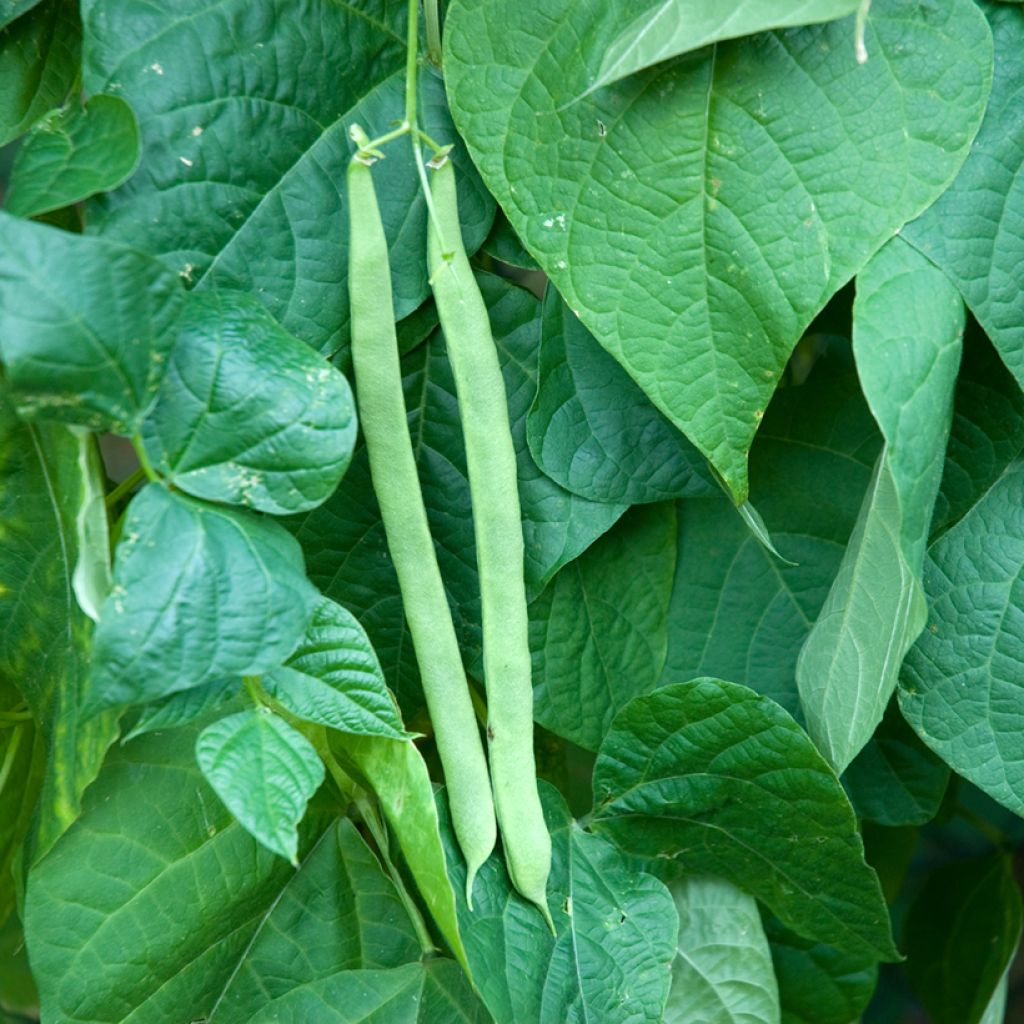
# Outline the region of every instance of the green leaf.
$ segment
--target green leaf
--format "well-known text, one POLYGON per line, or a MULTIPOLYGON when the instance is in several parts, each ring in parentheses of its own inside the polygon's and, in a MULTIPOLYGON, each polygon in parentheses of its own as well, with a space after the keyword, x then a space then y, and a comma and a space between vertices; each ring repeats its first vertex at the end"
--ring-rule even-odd
POLYGON ((432 783, 422 757, 413 742, 334 732, 329 734, 331 750, 337 755, 344 770, 376 795, 385 818, 393 831, 421 895, 440 931, 458 961, 466 967, 467 962, 456 909, 456 895, 447 871, 432 783))
POLYGON ((34 217, 83 200, 96 193, 115 189, 132 175, 141 156, 138 126, 130 106, 120 97, 101 94, 89 99, 83 106, 72 105, 51 111, 35 123, 16 154, 5 199, 5 207, 9 213, 24 217, 34 217))
POLYGON ((226 681, 215 681, 173 693, 143 706, 123 734, 122 743, 153 731, 174 728, 193 722, 225 704, 238 694, 240 683, 238 678, 226 681))
POLYGON ((443 818, 443 834, 454 881, 470 967, 485 1004, 498 1024, 563 1024, 567 1021, 599 1021, 604 1024, 658 1024, 671 982, 668 969, 676 952, 677 918, 671 896, 660 881, 635 867, 612 844, 581 829, 570 816, 560 794, 542 782, 540 790, 552 842, 552 868, 548 883, 548 900, 558 933, 554 937, 540 914, 512 888, 500 857, 492 857, 482 866, 474 885, 474 908, 470 912, 464 898, 465 868, 446 812, 443 818))
POLYGON ((744 687, 711 678, 672 685, 633 700, 617 717, 600 750, 594 771, 594 829, 635 855, 672 857, 688 871, 715 874, 754 894, 795 931, 849 952, 884 960, 897 958, 877 877, 865 862, 854 815, 840 784, 804 732, 778 705, 744 687))
POLYGON ((992 486, 1010 463, 1024 450, 1024 394, 997 354, 991 343, 974 321, 970 321, 965 339, 964 352, 956 390, 953 424, 947 449, 944 473, 932 520, 932 532, 935 537, 958 521, 992 486))
POLYGON ((949 768, 919 740, 899 711, 895 701, 891 701, 879 726, 872 738, 844 772, 843 781, 858 816, 890 828, 925 824, 936 815, 945 795, 950 775, 949 768))
POLYGON ((410 964, 384 971, 346 971, 312 983, 265 1004, 247 1022, 251 1024, 306 1024, 312 1020, 320 1024, 487 1024, 489 1018, 458 966, 449 960, 435 960, 420 964, 410 964))
POLYGON ((93 668, 86 701, 92 710, 135 705, 207 683, 270 671, 289 655, 302 636, 318 597, 304 576, 301 551, 290 535, 274 522, 199 502, 151 483, 131 501, 116 554, 113 589, 104 605, 94 641, 93 668))
POLYGON ((1014 879, 1011 858, 1000 854, 980 860, 947 864, 932 872, 909 912, 906 926, 907 976, 935 1024, 979 1024, 1017 948, 1022 928, 1021 893, 1014 879))
POLYGON ((30 875, 25 907, 27 944, 42 996, 42 1018, 74 1024, 128 1024, 213 1018, 214 1024, 240 1024, 265 1001, 267 991, 277 995, 340 970, 393 967, 419 954, 409 923, 402 918, 394 889, 349 823, 316 828, 319 813, 308 816, 302 848, 310 850, 298 872, 258 844, 233 818, 207 785, 194 759, 195 727, 151 735, 114 750, 85 799, 82 816, 30 875))
MULTIPOLYGON (((737 38, 775 28, 796 26, 838 19, 855 11, 862 0, 806 0, 796 3, 780 4, 775 0, 725 0, 645 0, 642 11, 608 44, 595 80, 588 89, 589 93, 655 64, 721 40, 737 38)), ((849 32, 851 48, 854 34, 851 25, 849 32)))
POLYGON ((843 772, 873 734, 894 691, 902 659, 926 623, 926 611, 920 580, 931 515, 941 479, 964 324, 963 303, 949 279, 902 240, 895 237, 871 259, 857 279, 853 346, 863 390, 885 440, 853 534, 829 595, 799 655, 797 683, 809 733, 838 773, 843 772))
POLYGON ((797 717, 800 713, 795 676, 797 657, 834 579, 869 480, 879 437, 854 377, 825 356, 804 385, 780 389, 771 404, 751 454, 751 493, 783 554, 795 564, 781 564, 756 539, 723 497, 679 504, 678 557, 669 614, 669 645, 663 681, 669 683, 712 674, 747 685, 772 698, 797 717))
POLYGON ((931 547, 924 576, 929 609, 928 625, 904 663, 899 696, 901 710, 921 739, 957 772, 1016 813, 1024 814, 1024 712, 1021 708, 1021 665, 1024 661, 1024 604, 1019 593, 1024 569, 1024 462, 1014 462, 979 502, 931 547))
POLYGON ((1014 958, 1011 958, 1011 962, 999 983, 996 987, 988 1004, 980 1020, 980 1024, 1004 1024, 1006 1007, 1008 999, 1009 977, 1014 958))
POLYGON ((546 291, 542 309, 543 318, 537 394, 526 425, 531 454, 545 473, 565 488, 590 500, 631 504, 719 493, 703 457, 650 401, 619 364, 606 353, 551 286, 546 291))
POLYGON ((16 914, 11 914, 0 926, 0 1020, 7 1024, 22 1024, 26 1016, 8 1017, 2 1011, 7 1010, 23 1015, 28 1015, 28 1020, 38 1012, 38 997, 25 950, 24 938, 19 919, 16 914))
POLYGON ((678 952, 673 965, 672 988, 663 1020, 665 1024, 778 1024, 780 1011, 778 991, 769 948, 755 900, 729 883, 712 877, 698 875, 689 877, 671 887, 680 920, 678 952))
POLYGON ((156 394, 174 336, 173 329, 185 297, 179 280, 153 259, 137 251, 99 239, 83 237, 0 213, 0 350, 13 399, 20 415, 61 420, 129 435, 137 431, 156 394))
POLYGON ((6 27, 6 25, 18 18, 23 14, 39 4, 40 0, 8 0, 0 14, 0 28, 6 27))
POLYGON ((803 938, 785 927, 775 917, 765 920, 765 930, 769 940, 782 1009, 781 1024, 847 1024, 858 1019, 869 1003, 877 983, 878 969, 874 961, 842 952, 827 945, 803 938))
POLYGON ((326 829, 305 860, 301 868, 269 910, 210 1011, 209 1024, 249 1024, 265 1004, 339 972, 350 972, 365 968, 384 970, 418 959, 421 950, 392 884, 350 820, 343 819, 326 829))
POLYGON ((236 818, 251 835, 270 850, 283 856, 297 866, 298 837, 297 826, 304 816, 308 802, 324 779, 324 766, 315 749, 304 736, 267 709, 252 709, 219 720, 205 728, 196 741, 197 762, 210 785, 236 818))
POLYGON ((353 615, 335 602, 325 598, 317 605, 303 638, 284 666, 273 670, 263 679, 263 687, 288 711, 304 720, 353 734, 380 736, 400 740, 409 738, 393 699, 387 689, 377 657, 363 629, 353 615))
POLYGON ((4 145, 20 135, 48 110, 64 100, 78 72, 81 46, 81 31, 76 0, 45 0, 41 3, 15 0, 14 10, 8 3, 0 17, 0 145, 4 145), (23 16, 19 15, 30 8, 35 8, 23 16))
POLYGON ((532 652, 536 720, 545 728, 589 750, 597 750, 616 713, 633 697, 652 689, 661 675, 667 651, 667 616, 675 565, 676 515, 671 503, 632 510, 579 558, 561 570, 539 598, 530 605, 530 644, 532 652))
MULTIPOLYGON (((114 92, 132 104, 140 123, 144 153, 138 172, 124 187, 93 202, 90 228, 152 252, 193 285, 207 289, 233 288, 256 294, 286 330, 325 354, 347 346, 348 314, 345 171, 353 151, 348 129, 357 122, 373 137, 389 130, 404 116, 405 3, 398 0, 309 0, 300 17, 290 0, 268 0, 255 9, 248 0, 231 0, 200 8, 170 4, 154 7, 145 0, 85 0, 81 8, 86 40, 83 82, 89 92, 114 92)), ((410 145, 395 144, 375 171, 392 255, 396 318, 412 312, 428 294, 425 253, 426 211, 410 145)), ((473 252, 489 231, 494 206, 461 145, 453 152, 462 180, 459 200, 467 246, 473 252)), ((438 74, 424 68, 419 80, 419 127, 440 143, 457 143, 438 74)))
POLYGON ((836 23, 720 44, 639 74, 575 103, 598 75, 605 52, 621 30, 618 15, 605 5, 559 0, 459 0, 450 8, 445 37, 445 73, 455 119, 486 182, 521 238, 573 310, 666 415, 712 460, 739 503, 747 494, 746 453, 793 346, 816 313, 887 239, 940 195, 962 165, 983 115, 991 81, 992 41, 984 16, 971 0, 909 8, 898 0, 874 0, 867 29, 868 63, 857 64, 848 23, 836 23))
POLYGON ((151 461, 179 488, 200 498, 248 506, 276 514, 302 512, 318 505, 334 491, 351 458, 357 430, 351 389, 342 373, 280 327, 255 297, 228 290, 190 295, 155 403, 141 430, 151 461))
POLYGON ((0 676, 19 688, 37 722, 45 747, 45 771, 38 808, 25 858, 26 867, 40 857, 77 816, 82 793, 98 772, 106 751, 117 735, 116 716, 108 714, 84 721, 80 692, 87 670, 91 624, 74 599, 73 574, 78 552, 76 526, 84 487, 79 440, 63 425, 25 425, 15 418, 4 389, 0 387, 0 521, 4 535, 0 550, 0 676))
MULTIPOLYGON (((397 580, 387 552, 385 533, 373 492, 364 447, 359 447, 339 488, 323 506, 288 524, 306 550, 310 576, 323 593, 352 610, 368 633, 388 680, 408 710, 419 698, 417 670, 403 618, 397 580)), ((526 447, 526 417, 536 390, 537 352, 540 332, 539 303, 530 293, 490 274, 477 276, 489 310, 506 386, 515 446, 526 551, 526 578, 530 595, 537 595, 561 567, 574 559, 620 518, 626 506, 594 503, 566 491, 539 470, 526 447)), ((427 512, 458 635, 469 664, 480 652, 479 589, 464 450, 454 384, 441 333, 437 331, 428 342, 405 355, 402 365, 406 403, 427 512)))
POLYGON ((969 157, 951 187, 902 233, 904 237, 944 270, 960 289, 972 311, 987 332, 1019 383, 1024 384, 1024 294, 1020 289, 1019 269, 1024 259, 1024 138, 1022 131, 1021 97, 1024 92, 1024 67, 1018 57, 1024 48, 1024 21, 1018 8, 985 6, 995 41, 995 73, 985 118, 969 157))
POLYGON ((510 266, 528 270, 538 270, 538 264, 527 251, 504 215, 499 209, 490 232, 481 247, 482 251, 493 258, 510 266))
MULTIPOLYGON (((45 745, 38 729, 32 719, 4 720, 4 714, 24 715, 20 692, 0 674, 0 922, 6 921, 15 909, 18 891, 23 880, 16 866, 22 843, 29 834, 34 810, 44 782, 45 760, 45 745)), ((0 965, 4 962, 6 954, 2 947, 3 930, 0 928, 0 965)), ((4 999, 4 980, 0 968, 0 1007, 4 999)))

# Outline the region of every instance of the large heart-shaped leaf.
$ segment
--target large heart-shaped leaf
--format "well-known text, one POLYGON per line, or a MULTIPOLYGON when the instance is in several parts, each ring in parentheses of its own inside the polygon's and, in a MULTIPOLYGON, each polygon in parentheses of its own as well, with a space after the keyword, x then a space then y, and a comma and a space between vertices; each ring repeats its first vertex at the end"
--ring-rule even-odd
POLYGON ((932 546, 924 575, 930 622, 905 661, 900 683, 900 708, 921 739, 955 770, 1016 813, 1024 815, 1024 713, 1020 706, 1021 668, 1024 664, 1024 601, 1021 596, 1021 582, 1024 577, 1024 462, 1015 461, 970 512, 932 546))
POLYGON ((277 515, 304 511, 318 505, 333 492, 349 462, 357 433, 352 392, 342 373, 280 327, 255 297, 238 292, 219 291, 189 296, 156 400, 142 428, 143 439, 152 462, 178 487, 200 498, 245 505, 277 515))
POLYGON ((21 414, 58 419, 98 429, 134 435, 153 401, 162 376, 185 295, 178 278, 149 256, 119 244, 79 236, 0 213, 0 352, 13 397, 21 414))
POLYGON ((10 213, 25 217, 33 217, 82 200, 98 192, 114 189, 129 177, 138 163, 140 150, 138 126, 130 106, 121 98, 103 94, 92 97, 83 107, 75 104, 51 112, 35 123, 16 153, 4 206, 10 213))
POLYGON ((898 0, 874 0, 867 28, 868 63, 858 65, 847 22, 767 34, 699 51, 573 102, 596 78, 606 49, 622 30, 616 7, 561 0, 458 0, 447 20, 445 69, 453 113, 483 176, 523 241, 582 320, 660 407, 715 464, 739 502, 747 495, 746 452, 792 348, 813 316, 891 235, 938 197, 957 173, 981 121, 991 81, 992 39, 983 15, 972 0, 909 7, 898 0))
POLYGON ((985 4, 995 41, 996 60, 992 92, 980 132, 962 169, 950 188, 917 220, 907 226, 903 234, 951 277, 1020 384, 1024 385, 1024 293, 1020 281, 1020 268, 1024 260, 1024 72, 1019 56, 1024 48, 1024 18, 1020 9, 985 4))
POLYGON ((170 693, 234 677, 264 674, 288 656, 301 638, 318 597, 304 575, 301 551, 289 533, 272 521, 205 504, 152 484, 137 495, 130 505, 117 551, 112 590, 105 602, 95 636, 87 702, 92 710, 141 704, 170 693))
POLYGON ((558 933, 553 936, 540 913, 514 890, 499 856, 490 858, 479 871, 474 887, 474 908, 470 912, 463 897, 465 870, 447 814, 441 819, 449 866, 453 874, 469 964, 484 1001, 497 1024, 562 1024, 566 1021, 600 1021, 604 1024, 659 1024, 670 982, 669 968, 675 952, 678 923, 671 895, 657 878, 637 869, 612 844, 581 829, 570 817, 560 795, 545 783, 539 788, 552 841, 552 868, 548 883, 548 901, 558 933))
MULTIPOLYGON (((348 315, 345 171, 353 149, 347 130, 357 122, 372 136, 388 131, 404 116, 405 0, 301 1, 206 0, 153 7, 147 0, 87 0, 81 5, 85 35, 84 84, 90 92, 110 91, 127 99, 139 116, 144 158, 129 184, 95 202, 89 228, 151 251, 196 287, 238 289, 256 294, 287 330, 322 352, 333 352, 347 343, 348 315)), ((392 245, 396 315, 400 318, 415 309, 428 293, 425 253, 426 211, 408 140, 398 140, 375 170, 387 233, 392 245)), ((463 184, 460 201, 470 251, 485 238, 494 207, 461 147, 454 154, 463 184)), ((420 127, 441 143, 456 142, 438 76, 425 70, 420 79, 420 127)))
MULTIPOLYGON (((81 439, 60 424, 27 425, 16 419, 4 389, 0 387, 0 520, 3 524, 3 540, 0 544, 0 676, 21 692, 38 726, 45 748, 45 772, 32 835, 26 854, 26 865, 43 854, 77 816, 82 793, 98 772, 106 751, 117 735, 116 715, 108 714, 83 721, 80 691, 88 671, 88 654, 92 625, 75 600, 73 578, 78 551, 76 521, 86 489, 82 476, 81 439)), ((26 752, 32 748, 32 734, 26 729, 20 742, 26 752)), ((12 759, 12 771, 22 763, 12 759)))
POLYGON ((877 876, 866 864, 854 814, 838 781, 801 728, 776 703, 741 686, 710 678, 669 686, 634 700, 621 711, 602 745, 594 771, 595 808, 592 826, 628 851, 645 856, 670 856, 690 871, 713 873, 729 880, 761 899, 787 924, 804 934, 855 953, 887 960, 897 957, 877 876))

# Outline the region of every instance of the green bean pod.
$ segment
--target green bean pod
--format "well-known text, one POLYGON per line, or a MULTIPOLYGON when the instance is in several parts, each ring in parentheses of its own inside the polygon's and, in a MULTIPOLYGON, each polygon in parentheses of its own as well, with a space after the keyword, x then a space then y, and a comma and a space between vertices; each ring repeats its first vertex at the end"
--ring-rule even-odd
POLYGON ((373 486, 376 493, 412 639, 447 787, 454 829, 467 864, 466 897, 472 909, 472 885, 478 870, 494 849, 497 831, 487 763, 465 676, 465 671, 427 519, 408 427, 394 319, 388 248, 369 164, 360 153, 351 161, 347 175, 350 238, 349 281, 351 313, 351 342, 359 417, 368 453, 373 486))
POLYGON ((455 381, 465 443, 481 591, 484 672, 488 701, 488 748, 495 803, 509 874, 518 892, 538 906, 553 929, 545 895, 551 860, 551 843, 538 794, 533 743, 533 698, 524 571, 524 549, 515 454, 502 375, 486 307, 462 244, 454 170, 447 158, 432 174, 431 191, 437 223, 428 227, 428 263, 433 291, 455 381))

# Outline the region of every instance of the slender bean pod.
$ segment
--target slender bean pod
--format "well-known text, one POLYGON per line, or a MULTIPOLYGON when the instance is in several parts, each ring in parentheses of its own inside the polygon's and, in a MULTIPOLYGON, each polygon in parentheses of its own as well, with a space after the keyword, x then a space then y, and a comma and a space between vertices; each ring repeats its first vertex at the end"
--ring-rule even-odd
POLYGON ((551 843, 538 795, 533 744, 533 698, 524 571, 524 549, 515 454, 502 375, 486 308, 462 244, 453 165, 447 158, 433 172, 431 187, 437 221, 428 227, 428 251, 431 282, 455 380, 465 442, 481 590, 484 674, 488 700, 488 743, 494 799, 510 877, 519 892, 538 906, 551 926, 545 890, 551 864, 551 843))
POLYGON ((495 847, 497 828, 486 759, 465 676, 460 651, 431 536, 409 434, 394 320, 388 248, 367 156, 360 154, 351 161, 347 175, 350 231, 350 291, 352 350, 359 416, 367 448, 372 477, 419 667, 424 691, 445 776, 454 829, 467 864, 466 896, 472 908, 472 887, 477 871, 495 847))

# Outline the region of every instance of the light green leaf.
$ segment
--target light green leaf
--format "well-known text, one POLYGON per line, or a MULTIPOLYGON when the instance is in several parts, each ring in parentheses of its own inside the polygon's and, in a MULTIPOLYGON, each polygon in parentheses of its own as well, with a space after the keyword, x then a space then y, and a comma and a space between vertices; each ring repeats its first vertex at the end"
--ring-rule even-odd
MULTIPOLYGON (((91 623, 75 601, 72 579, 78 552, 76 527, 84 486, 78 439, 65 427, 53 424, 27 425, 16 420, 4 390, 0 388, 0 610, 0 676, 19 689, 33 714, 45 745, 45 771, 38 809, 25 857, 26 867, 43 854, 77 816, 82 793, 97 774, 106 751, 117 735, 116 715, 108 714, 84 721, 80 693, 87 671, 91 623)), ((30 746, 28 735, 21 741, 30 746)))
POLYGON ((342 373, 281 328, 255 297, 230 290, 190 295, 157 397, 141 431, 152 462, 179 488, 200 498, 249 506, 275 515, 305 511, 321 503, 334 491, 350 460, 357 430, 351 389, 342 373))
POLYGON ((971 0, 908 7, 899 0, 874 0, 867 30, 868 63, 857 64, 849 24, 835 23, 723 43, 629 78, 576 103, 567 103, 589 88, 622 24, 615 7, 562 0, 457 0, 450 9, 445 32, 445 72, 453 113, 481 173, 525 244, 573 310, 662 410, 714 463, 739 503, 747 494, 746 453, 791 350, 815 314, 885 241, 938 197, 960 169, 982 118, 991 80, 992 41, 984 16, 971 0))
POLYGON ((245 1008, 256 985, 262 1002, 266 985, 277 993, 340 969, 396 966, 413 950, 410 927, 397 916, 397 896, 350 825, 330 828, 317 845, 324 823, 320 812, 308 814, 301 847, 312 850, 298 872, 251 838, 210 790, 195 761, 196 727, 153 734, 112 751, 97 782, 87 791, 81 817, 30 874, 25 906, 27 944, 41 994, 43 1019, 75 1024, 144 1024, 209 1018, 218 1004, 226 1014, 232 995, 245 1008), (290 949, 287 970, 277 953, 290 949))
MULTIPOLYGON (((364 447, 359 447, 337 491, 322 507, 288 524, 307 552, 310 576, 323 593, 352 610, 366 630, 382 663, 386 679, 408 711, 422 701, 411 643, 406 632, 396 576, 388 555, 384 530, 372 488, 364 447)), ((540 331, 539 302, 530 293, 490 274, 477 276, 488 307, 503 372, 516 451, 526 553, 526 581, 531 596, 538 594, 561 567, 574 559, 620 518, 626 506, 594 503, 564 490, 536 467, 526 442, 526 418, 536 390, 536 367, 540 331)), ((480 652, 480 616, 471 507, 462 435, 453 380, 441 333, 436 331, 428 342, 405 355, 402 365, 406 403, 426 508, 457 631, 467 661, 471 664, 480 652)))
POLYGON ((297 865, 298 837, 297 826, 304 816, 308 802, 324 779, 324 767, 317 752, 307 739, 277 716, 265 709, 253 709, 218 720, 204 729, 196 741, 197 762, 210 785, 235 817, 252 836, 269 849, 297 865))
POLYGON ((92 710, 138 704, 210 682, 263 673, 279 665, 301 639, 318 597, 304 576, 301 551, 290 535, 273 521, 205 504, 151 483, 130 503, 116 555, 113 588, 104 606, 94 640, 92 673, 86 701, 92 710))
POLYGON ((1019 58, 1024 46, 1024 19, 1019 8, 985 5, 995 42, 995 74, 985 118, 969 157, 951 187, 915 221, 904 229, 903 236, 943 269, 956 284, 1019 383, 1024 384, 1024 291, 1020 283, 1020 268, 1024 260, 1024 138, 1021 97, 1024 93, 1024 66, 1019 58))
POLYGON ((0 14, 0 28, 4 27, 38 4, 41 0, 7 0, 0 14))
POLYGON ((635 867, 612 844, 583 830, 572 820, 559 793, 542 782, 540 790, 552 843, 552 868, 548 883, 548 901, 558 934, 553 937, 541 914, 513 890, 500 857, 492 857, 482 866, 474 885, 474 908, 470 912, 463 899, 465 870, 447 814, 443 818, 443 835, 456 890, 470 968, 483 999, 497 1024, 564 1024, 568 1022, 599 1021, 603 1024, 659 1024, 670 984, 669 968, 676 951, 678 922, 671 895, 660 881, 635 867))
POLYGON ((1020 942, 1022 923, 1021 893, 1014 878, 1011 858, 1001 853, 984 859, 943 865, 932 872, 907 915, 905 940, 908 979, 935 1024, 980 1024, 1020 942))
MULTIPOLYGON (((356 122, 372 137, 388 131, 404 116, 405 0, 307 0, 299 14, 291 0, 230 0, 205 6, 173 3, 154 7, 148 0, 84 0, 82 14, 86 44, 82 81, 89 92, 112 92, 125 98, 138 114, 144 152, 138 173, 123 187, 93 202, 89 228, 154 253, 193 286, 209 289, 234 288, 257 295, 286 330, 326 355, 347 346, 348 314, 345 171, 353 150, 347 131, 356 122)), ((410 145, 394 145, 374 171, 391 247, 396 317, 401 318, 418 307, 428 293, 425 253, 426 209, 410 145)), ((461 180, 459 202, 469 251, 476 250, 491 225, 494 205, 460 144, 453 153, 461 180)), ((419 126, 439 143, 457 143, 439 75, 425 68, 419 77, 419 126)))
POLYGON ((0 17, 0 128, 0 145, 4 145, 20 135, 48 110, 65 99, 78 71, 81 46, 81 33, 76 0, 45 0, 41 4, 16 0, 14 10, 8 3, 0 17), (31 12, 22 17, 21 13, 33 8, 31 12))
POLYGON ((681 432, 657 409, 613 357, 608 355, 551 286, 547 288, 542 307, 542 331, 537 394, 527 420, 527 435, 531 453, 545 473, 566 489, 594 501, 637 503, 719 493, 703 457, 687 440, 681 432))
POLYGON ((957 772, 1016 813, 1024 815, 1024 710, 1021 706, 1021 666, 1024 662, 1024 604, 1019 593, 1024 571, 1024 462, 1015 461, 977 504, 931 547, 924 577, 929 609, 928 625, 904 663, 899 696, 901 710, 921 739, 957 772))
POLYGON ((216 681, 176 692, 144 705, 123 733, 122 743, 152 731, 174 728, 193 722, 226 703, 238 694, 241 682, 237 679, 216 681))
POLYGON ((101 94, 92 97, 81 107, 74 100, 69 106, 51 111, 34 124, 15 156, 4 204, 9 213, 23 217, 34 217, 83 200, 96 193, 114 189, 130 177, 139 162, 140 146, 138 125, 130 106, 120 97, 101 94))
POLYGON ((792 929, 846 951, 883 960, 897 958, 886 909, 875 872, 865 864, 855 817, 841 786, 805 733, 777 704, 741 686, 709 678, 669 686, 632 701, 619 715, 603 743, 594 770, 595 807, 592 827, 635 855, 672 857, 689 872, 713 873, 734 883, 763 901, 792 929))
POLYGON ((669 648, 662 682, 670 683, 710 674, 747 685, 781 704, 791 715, 800 716, 795 674, 798 653, 827 595, 855 522, 878 447, 878 434, 857 383, 842 359, 826 354, 803 386, 782 388, 775 396, 751 453, 751 493, 783 554, 795 564, 782 564, 755 539, 724 497, 679 504, 678 562, 669 612, 669 648))
MULTIPOLYGON (((629 8, 636 16, 607 47, 595 80, 588 89, 587 94, 657 63, 718 41, 749 35, 770 29, 803 25, 838 19, 854 12, 862 0, 804 0, 782 4, 775 0, 667 0, 644 0, 642 12, 629 8)), ((854 35, 851 22, 849 28, 850 45, 852 49, 854 35)))
POLYGON ((61 420, 129 435, 135 433, 154 399, 174 336, 173 329, 185 297, 180 281, 151 258, 139 252, 104 240, 83 237, 0 213, 0 350, 11 392, 20 414, 61 420))
POLYGON ((78 444, 79 473, 81 480, 80 506, 76 520, 76 534, 78 555, 72 577, 72 584, 79 606, 94 621, 98 621, 100 607, 111 587, 110 541, 105 499, 104 468, 95 440, 87 431, 75 431, 78 444))
POLYGON ((780 1014, 778 990, 769 948, 755 899, 729 883, 711 876, 689 876, 671 887, 680 920, 678 951, 673 967, 672 987, 663 1020, 664 1024, 779 1024, 780 1014))
POLYGON ((842 780, 858 816, 889 828, 925 825, 937 814, 946 791, 950 776, 949 767, 921 742, 902 716, 894 699, 890 703, 881 722, 872 738, 844 772, 842 780))
POLYGON ((799 655, 796 678, 809 733, 838 773, 842 773, 873 734, 894 691, 903 657, 926 623, 926 611, 920 579, 931 516, 941 479, 964 326, 963 305, 953 283, 901 239, 895 237, 871 259, 857 279, 852 343, 863 390, 885 440, 851 540, 828 597, 799 655))
POLYGON ((337 755, 344 770, 376 795, 385 818, 393 831, 421 895, 445 940, 460 963, 467 965, 456 909, 456 896, 447 872, 432 784, 424 760, 412 742, 333 732, 329 734, 331 750, 337 755))
POLYGON ((449 960, 436 960, 380 971, 345 971, 304 986, 266 1004, 248 1020, 246 1024, 305 1024, 314 1020, 319 1024, 485 1024, 490 1020, 458 966, 449 960))
POLYGON ((871 999, 877 983, 878 969, 874 960, 842 952, 827 945, 803 938, 785 927, 775 917, 765 920, 765 930, 769 940, 782 1008, 782 1024, 849 1024, 859 1018, 871 999))
POLYGON ((597 750, 615 715, 631 698, 652 689, 663 671, 667 648, 667 616, 675 565, 676 515, 671 503, 632 510, 584 554, 562 570, 530 608, 530 644, 532 652, 536 720, 546 728, 586 749, 597 750))
POLYGON ((365 632, 353 615, 335 602, 325 598, 317 605, 303 638, 284 666, 273 670, 263 679, 263 687, 290 712, 301 719, 353 734, 380 736, 400 740, 409 738, 393 699, 387 689, 379 663, 365 632))
POLYGON ((1009 976, 1014 958, 1011 958, 1011 963, 993 992, 991 999, 980 1020, 980 1024, 1003 1024, 1008 998, 1009 976))
POLYGON ((326 829, 305 860, 301 868, 269 910, 210 1011, 209 1024, 249 1024, 264 1005, 312 983, 361 968, 388 969, 418 959, 421 950, 393 886, 351 821, 343 819, 326 829))

